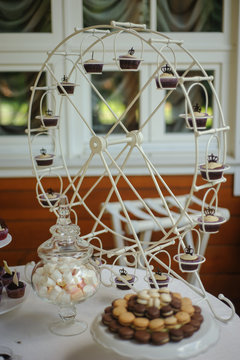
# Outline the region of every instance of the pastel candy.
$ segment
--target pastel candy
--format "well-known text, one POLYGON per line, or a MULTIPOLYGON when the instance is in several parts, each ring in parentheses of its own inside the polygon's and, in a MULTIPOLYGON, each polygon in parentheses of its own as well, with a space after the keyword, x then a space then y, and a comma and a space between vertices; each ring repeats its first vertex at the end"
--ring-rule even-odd
POLYGON ((62 276, 61 271, 60 273, 57 269, 52 273, 51 274, 51 278, 55 280, 57 283, 57 281, 61 281, 62 280, 62 276))
POLYGON ((95 290, 94 286, 90 285, 86 285, 83 289, 84 294, 89 296, 93 294, 95 291, 95 290))
POLYGON ((44 280, 44 284, 46 284, 46 286, 55 286, 56 285, 56 281, 55 281, 51 278, 49 276, 45 282, 44 280))

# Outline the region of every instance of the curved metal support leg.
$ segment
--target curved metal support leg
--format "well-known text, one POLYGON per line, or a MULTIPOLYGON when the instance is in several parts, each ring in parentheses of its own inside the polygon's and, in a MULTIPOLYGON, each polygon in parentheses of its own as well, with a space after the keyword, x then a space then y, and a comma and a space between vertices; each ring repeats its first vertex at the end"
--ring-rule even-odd
POLYGON ((217 314, 212 305, 207 294, 199 276, 200 275, 196 272, 195 271, 195 275, 199 283, 199 284, 204 296, 204 299, 208 304, 215 318, 220 321, 226 323, 232 319, 235 313, 235 308, 232 302, 222 294, 220 294, 218 295, 218 299, 227 303, 227 305, 229 305, 231 313, 230 314, 228 317, 223 317, 217 314))

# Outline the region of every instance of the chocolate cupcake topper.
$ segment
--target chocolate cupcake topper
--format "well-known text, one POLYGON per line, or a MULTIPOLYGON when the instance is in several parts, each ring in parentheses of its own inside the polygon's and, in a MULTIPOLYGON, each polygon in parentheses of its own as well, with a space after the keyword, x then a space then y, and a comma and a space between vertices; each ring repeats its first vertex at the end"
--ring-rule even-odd
POLYGON ((214 216, 215 212, 214 208, 211 208, 209 207, 205 209, 204 212, 205 215, 207 216, 211 215, 209 216, 214 216))
POLYGON ((126 276, 127 275, 127 271, 123 268, 119 270, 120 275, 122 276, 126 276))
POLYGON ((156 274, 161 276, 162 274, 161 270, 159 269, 157 269, 156 274))
POLYGON ((40 152, 42 155, 46 155, 47 154, 47 150, 45 148, 41 148, 40 151, 40 152))
POLYGON ((48 109, 47 108, 46 115, 51 116, 52 116, 53 113, 52 110, 48 109))
POLYGON ((201 112, 201 106, 197 103, 193 106, 193 110, 196 112, 201 112))
POLYGON ((129 52, 128 50, 129 55, 133 55, 135 52, 134 48, 132 46, 130 50, 129 48, 129 52))
POLYGON ((62 79, 62 82, 67 82, 68 80, 68 78, 65 74, 62 79))
POLYGON ((165 73, 174 75, 172 70, 170 66, 167 64, 165 66, 161 67, 162 72, 165 73))
POLYGON ((48 188, 47 191, 48 194, 53 195, 54 192, 52 188, 48 188))
POLYGON ((194 250, 190 245, 186 247, 184 251, 185 251, 186 255, 187 254, 193 255, 194 254, 194 250))
POLYGON ((218 160, 218 156, 217 156, 212 153, 211 155, 208 155, 208 161, 209 163, 213 162, 217 162, 218 160))

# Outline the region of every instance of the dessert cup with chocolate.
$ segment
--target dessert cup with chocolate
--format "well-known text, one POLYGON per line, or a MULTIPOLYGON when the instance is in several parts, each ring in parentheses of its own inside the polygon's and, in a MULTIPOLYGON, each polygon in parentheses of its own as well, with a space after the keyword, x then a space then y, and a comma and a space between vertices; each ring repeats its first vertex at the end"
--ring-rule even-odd
MULTIPOLYGON (((13 277, 15 273, 16 272, 12 272, 12 274, 11 274, 7 272, 5 272, 3 276, 2 274, 1 280, 4 286, 6 287, 13 281, 13 277)), ((21 273, 17 272, 17 277, 20 278, 20 274, 21 273)))
MULTIPOLYGON (((207 121, 208 118, 212 118, 213 117, 208 114, 209 113, 201 112, 201 107, 197 104, 196 103, 193 107, 194 112, 193 113, 195 118, 197 130, 206 129, 206 125, 207 121)), ((188 115, 182 114, 178 115, 182 118, 185 118, 187 123, 187 127, 191 129, 195 129, 194 128, 193 122, 194 120, 191 114, 186 114, 188 115)))
POLYGON ((181 271, 186 272, 190 272, 197 271, 199 266, 199 264, 203 263, 206 259, 202 255, 196 254, 194 254, 194 250, 189 244, 189 246, 185 248, 184 253, 182 253, 178 254, 173 257, 174 260, 179 263, 179 267, 181 271))
MULTIPOLYGON (((156 280, 158 287, 158 288, 167 287, 170 280, 170 278, 168 274, 167 273, 163 273, 159 271, 157 271, 154 275, 154 277, 156 280)), ((155 285, 151 277, 149 277, 148 280, 151 288, 155 288, 155 285)))
POLYGON ((218 232, 221 225, 222 224, 226 222, 226 220, 225 218, 221 216, 217 216, 215 213, 215 210, 212 208, 208 207, 208 208, 204 210, 204 212, 205 216, 198 217, 197 220, 200 230, 206 232, 210 233, 214 233, 218 232))
POLYGON ((122 269, 119 270, 120 276, 120 277, 116 277, 114 280, 115 283, 117 288, 121 290, 129 290, 136 280, 136 276, 131 274, 128 274, 126 270, 122 268, 122 269), (121 277, 127 281, 129 283, 129 287, 121 278, 121 277))
POLYGON ((61 86, 57 85, 57 87, 59 94, 64 96, 65 95, 66 95, 62 88, 63 87, 67 94, 71 95, 74 94, 74 90, 76 85, 77 84, 69 82, 67 76, 64 75, 60 84, 61 84, 61 86))
POLYGON ((90 74, 102 74, 103 64, 104 63, 93 58, 93 52, 92 54, 92 58, 83 63, 83 66, 86 72, 90 74))
POLYGON ((58 122, 60 117, 56 115, 53 115, 53 112, 51 110, 47 110, 45 114, 46 115, 41 116, 41 115, 36 116, 36 119, 40 119, 42 121, 42 125, 45 127, 53 127, 57 126, 58 122))
POLYGON ((201 164, 199 167, 201 175, 204 180, 217 180, 222 178, 223 174, 223 172, 229 168, 229 166, 225 165, 222 164, 218 162, 218 156, 216 156, 213 154, 212 154, 208 156, 208 163, 206 164, 201 164))
POLYGON ((163 73, 159 76, 158 76, 155 78, 157 89, 175 89, 177 85, 178 81, 177 77, 175 77, 173 72, 171 68, 167 63, 165 66, 161 68, 162 72, 163 73))
POLYGON ((15 298, 15 299, 23 297, 25 293, 25 289, 26 285, 24 282, 20 281, 19 280, 19 279, 16 272, 15 271, 13 277, 12 282, 10 282, 6 287, 6 292, 8 297, 11 298, 15 298))
POLYGON ((56 204, 56 203, 59 199, 61 194, 57 192, 54 192, 53 189, 49 188, 46 193, 46 195, 44 194, 39 195, 39 199, 42 205, 44 206, 52 206, 56 204), (48 201, 49 199, 49 203, 48 201), (50 201, 50 205, 49 204, 50 201))
POLYGON ((2 219, 0 219, 0 240, 2 240, 6 239, 6 238, 8 234, 8 228, 4 220, 2 219))
POLYGON ((142 60, 141 59, 137 59, 134 55, 135 51, 132 46, 132 48, 128 51, 128 54, 119 56, 118 61, 119 61, 119 65, 122 70, 138 70, 140 64, 142 60))
POLYGON ((49 166, 53 164, 53 160, 54 156, 53 154, 47 154, 47 150, 43 148, 40 151, 41 154, 36 156, 35 155, 35 160, 38 166, 49 166))

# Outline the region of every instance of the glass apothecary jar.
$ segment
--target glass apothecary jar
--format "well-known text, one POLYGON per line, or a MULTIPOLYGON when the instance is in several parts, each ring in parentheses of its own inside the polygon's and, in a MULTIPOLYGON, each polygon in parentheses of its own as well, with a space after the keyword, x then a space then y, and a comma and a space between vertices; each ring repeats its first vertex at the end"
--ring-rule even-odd
POLYGON ((58 217, 56 224, 49 229, 53 236, 38 247, 38 254, 41 260, 40 262, 36 264, 32 272, 31 279, 33 289, 40 298, 56 305, 59 307, 59 313, 61 320, 55 323, 50 325, 50 329, 53 333, 66 336, 78 334, 86 330, 87 326, 85 322, 76 319, 76 304, 80 303, 96 293, 100 283, 100 278, 97 266, 92 259, 93 250, 87 241, 81 239, 79 226, 72 223, 67 199, 64 196, 60 201, 57 211, 58 217))

